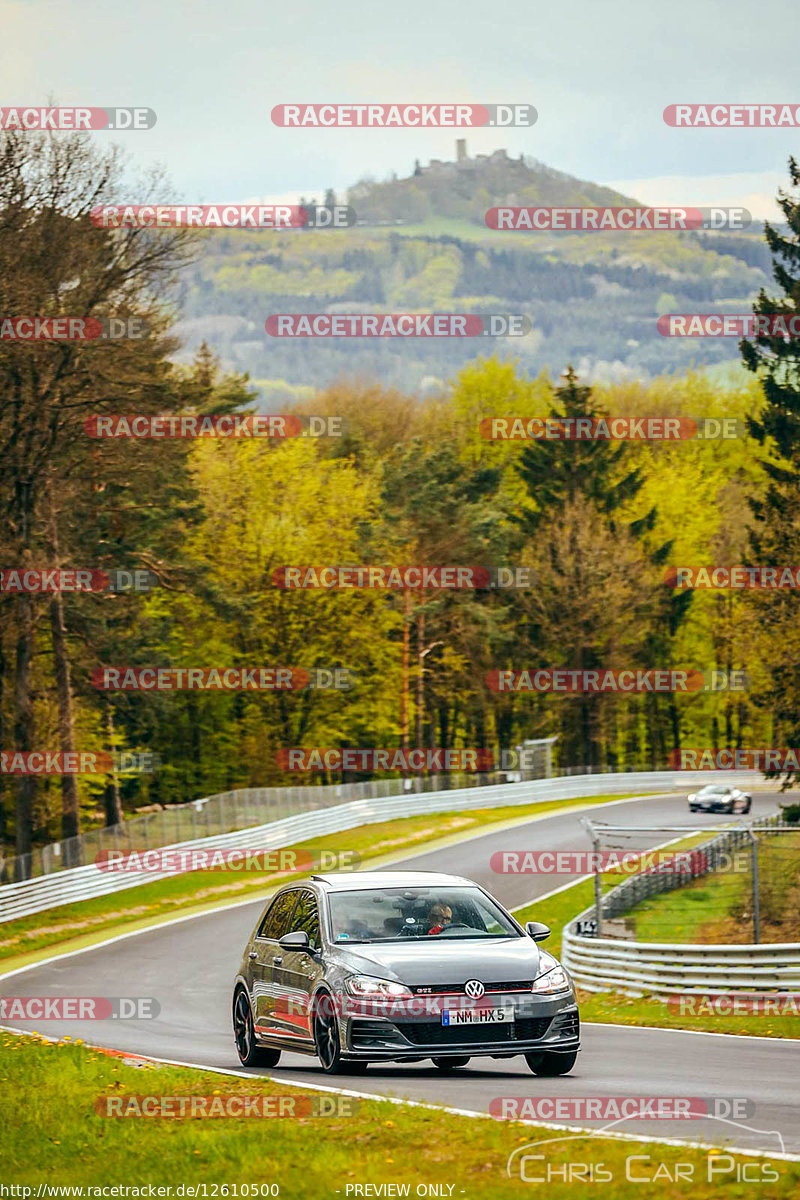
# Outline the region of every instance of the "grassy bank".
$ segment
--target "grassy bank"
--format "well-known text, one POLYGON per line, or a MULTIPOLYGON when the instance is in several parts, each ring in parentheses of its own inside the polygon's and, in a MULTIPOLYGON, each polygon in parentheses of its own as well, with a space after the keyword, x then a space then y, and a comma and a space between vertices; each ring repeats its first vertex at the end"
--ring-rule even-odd
MULTIPOLYGON (((626 918, 638 940, 735 944, 749 941, 753 938, 752 867, 749 847, 732 855, 733 864, 740 869, 709 874, 692 881, 682 888, 656 896, 636 906, 626 918)), ((800 832, 760 836, 758 845, 760 936, 761 943, 800 942, 800 832)))
MULTIPOLYGON (((505 1165, 512 1150, 559 1135, 557 1131, 369 1100, 354 1104, 343 1097, 327 1097, 332 1116, 298 1115, 309 1102, 318 1104, 327 1094, 283 1086, 266 1077, 235 1078, 199 1071, 142 1064, 138 1068, 74 1042, 53 1044, 0 1032, 0 1123, 0 1173, 4 1183, 36 1187, 41 1184, 93 1187, 113 1185, 172 1187, 206 1187, 205 1195, 242 1196, 244 1185, 278 1184, 281 1200, 346 1197, 348 1184, 407 1184, 413 1197, 419 1183, 443 1185, 442 1194, 479 1200, 520 1195, 520 1178, 508 1178, 505 1165), (141 1110, 143 1096, 216 1097, 218 1108, 230 1104, 230 1097, 257 1096, 285 1113, 280 1117, 110 1117, 103 1115, 110 1097, 113 1111, 141 1110)), ((530 1149, 547 1157, 527 1169, 563 1171, 565 1163, 599 1164, 614 1177, 603 1194, 632 1199, 642 1185, 626 1181, 626 1158, 637 1155, 635 1174, 657 1176, 651 1195, 711 1200, 722 1183, 730 1200, 751 1195, 753 1183, 736 1183, 737 1167, 749 1160, 749 1172, 773 1171, 777 1177, 763 1193, 772 1199, 795 1195, 800 1185, 800 1164, 778 1161, 771 1164, 686 1148, 585 1136, 530 1149), (691 1179, 665 1186, 677 1163, 691 1164, 691 1179)), ((556 1176, 547 1188, 551 1200, 574 1197, 575 1185, 556 1176)), ((673 1121, 664 1123, 665 1136, 680 1136, 673 1121)), ((569 1095, 566 1079, 556 1089, 569 1095)))

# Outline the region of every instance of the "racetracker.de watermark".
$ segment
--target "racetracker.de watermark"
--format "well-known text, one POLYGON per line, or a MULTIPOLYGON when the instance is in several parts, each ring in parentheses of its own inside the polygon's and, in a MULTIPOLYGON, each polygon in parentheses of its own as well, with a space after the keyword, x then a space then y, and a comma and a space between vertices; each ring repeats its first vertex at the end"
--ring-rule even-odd
POLYGON ((0 774, 18 776, 128 774, 132 773, 145 774, 155 772, 161 766, 161 758, 156 753, 128 751, 75 751, 67 752, 40 750, 26 751, 0 751, 0 774))
POLYGON ((639 441, 726 440, 743 436, 746 431, 744 422, 735 418, 687 417, 669 417, 657 416, 641 417, 625 416, 588 418, 550 417, 544 418, 502 417, 484 417, 479 424, 479 433, 487 441, 639 441))
POLYGON ((357 215, 351 207, 342 205, 324 206, 304 205, 220 204, 195 205, 148 204, 97 205, 90 212, 91 224, 101 229, 143 228, 294 229, 339 229, 353 227, 357 222, 357 215))
POLYGON ((716 103, 696 104, 676 103, 666 106, 663 112, 663 120, 667 125, 677 128, 757 128, 795 128, 800 126, 800 106, 795 104, 741 103, 716 103))
POLYGON ((354 684, 354 674, 347 668, 297 668, 260 666, 248 668, 220 667, 200 668, 134 667, 103 667, 95 669, 91 676, 92 685, 99 690, 146 691, 288 691, 309 689, 330 690, 349 690, 354 684))
POLYGON ((531 1121, 588 1120, 693 1120, 714 1117, 750 1118, 755 1114, 756 1106, 752 1099, 743 1097, 639 1096, 607 1096, 505 1096, 492 1098, 489 1105, 489 1115, 501 1120, 531 1121))
MULTIPOLYGON (((497 874, 587 875, 598 871, 637 875, 643 873, 651 873, 693 876, 705 873, 709 868, 709 857, 701 850, 669 851, 566 851, 500 850, 493 853, 490 859, 490 869, 497 874)), ((714 869, 730 873, 745 873, 750 865, 749 853, 714 858, 714 869)))
POLYGON ((672 566, 665 569, 664 580, 667 586, 675 589, 746 590, 800 590, 800 566, 738 566, 672 566))
POLYGON ((296 747, 279 749, 276 754, 276 765, 283 770, 309 771, 342 770, 362 772, 391 771, 418 772, 422 771, 439 772, 484 772, 491 771, 495 764, 492 750, 472 748, 463 749, 449 748, 364 748, 296 747))
POLYGON ((17 996, 13 997, 0 997, 0 1020, 99 1020, 156 1019, 161 1011, 160 1003, 152 997, 70 997, 17 996))
POLYGON ((210 438, 239 439, 265 438, 278 440, 297 437, 341 437, 346 431, 345 419, 340 415, 292 414, 287 415, 267 414, 147 414, 105 415, 95 414, 85 420, 83 427, 86 434, 93 438, 180 439, 210 438))
POLYGON ((268 317, 265 323, 266 332, 273 337, 433 337, 437 337, 524 336, 531 331, 531 319, 521 314, 490 314, 486 315, 441 313, 341 313, 337 314, 274 314, 268 317))
MULTIPOLYGON (((376 992, 365 994, 324 994, 311 999, 302 992, 282 992, 274 998, 274 1017, 307 1019, 312 1012, 335 1014, 340 1017, 381 1017, 387 1020, 423 1021, 431 1017, 441 1018, 436 1024, 453 1027, 458 1024, 492 1024, 494 1012, 513 1006, 517 1016, 537 1011, 539 994, 533 981, 526 984, 493 985, 492 991, 477 999, 470 998, 455 984, 450 991, 427 993, 423 987, 413 988, 400 995, 380 994, 376 992), (466 1019, 459 1014, 477 1014, 477 1021, 466 1019)), ((447 926, 435 926, 426 936, 439 939, 447 926)), ((351 934, 339 934, 336 941, 344 945, 350 938, 351 934)), ((376 980, 376 987, 384 982, 376 980)))
POLYGON ((535 106, 525 103, 476 104, 407 102, 403 103, 286 103, 275 105, 270 113, 274 125, 284 128, 442 128, 529 127, 536 123, 538 115, 535 106))
POLYGON ((100 318, 71 316, 49 317, 31 315, 12 317, 8 316, 0 318, 0 341, 72 341, 141 340, 149 336, 150 330, 148 323, 141 318, 104 317, 100 318))
POLYGON ((682 314, 664 314, 657 319, 657 330, 664 337, 733 337, 737 338, 772 337, 786 340, 800 337, 800 314, 791 313, 759 314, 709 313, 686 313, 682 314))
POLYGON ((217 1094, 206 1095, 188 1094, 171 1095, 161 1094, 144 1094, 102 1095, 96 1098, 94 1108, 97 1115, 104 1118, 189 1119, 295 1118, 354 1117, 358 1112, 360 1101, 351 1097, 337 1096, 274 1095, 233 1093, 229 1095, 217 1094))
POLYGON ((506 668, 490 670, 486 676, 486 684, 492 692, 518 692, 551 693, 570 695, 586 694, 665 693, 682 693, 745 691, 748 685, 748 677, 744 671, 700 670, 680 670, 671 668, 637 669, 548 669, 542 668, 516 669, 506 668))
POLYGON ((800 748, 741 748, 683 748, 670 751, 668 758, 670 770, 754 770, 791 772, 800 770, 800 748))
POLYGON ((681 993, 668 995, 666 1002, 669 1008, 683 1015, 717 1015, 721 1016, 758 1015, 767 1017, 800 1015, 800 993, 775 993, 771 994, 740 992, 733 993, 697 993, 691 994, 681 993))
POLYGON ((0 570, 0 593, 12 593, 115 592, 146 592, 159 584, 158 578, 153 571, 145 569, 124 569, 108 570, 81 568, 25 569, 6 568, 0 570))
POLYGON ((572 232, 614 232, 648 231, 657 232, 709 229, 744 230, 753 222, 750 213, 742 207, 593 207, 566 206, 557 207, 524 207, 493 207, 485 213, 485 223, 488 228, 496 230, 535 232, 549 231, 572 232))
POLYGON ((13 130, 68 130, 72 131, 89 130, 144 130, 154 128, 157 119, 155 111, 148 107, 23 107, 0 107, 0 129, 13 130))
POLYGON ((98 852, 94 861, 100 870, 110 873, 134 873, 179 874, 195 871, 222 871, 240 874, 254 873, 287 874, 304 872, 357 870, 360 865, 360 855, 354 850, 337 851, 283 848, 279 849, 249 848, 219 846, 171 847, 161 849, 107 850, 98 852))
POLYGON ((276 753, 276 764, 284 770, 320 771, 329 770, 349 770, 371 772, 387 770, 409 772, 481 771, 536 770, 541 761, 536 746, 524 745, 513 747, 502 747, 497 751, 485 748, 389 748, 305 747, 283 748, 276 753))
POLYGON ((324 566, 281 566, 272 572, 272 585, 283 590, 319 589, 324 590, 355 590, 376 589, 399 590, 467 590, 530 588, 534 583, 532 569, 520 566, 492 566, 415 565, 409 566, 375 565, 328 565, 324 566))

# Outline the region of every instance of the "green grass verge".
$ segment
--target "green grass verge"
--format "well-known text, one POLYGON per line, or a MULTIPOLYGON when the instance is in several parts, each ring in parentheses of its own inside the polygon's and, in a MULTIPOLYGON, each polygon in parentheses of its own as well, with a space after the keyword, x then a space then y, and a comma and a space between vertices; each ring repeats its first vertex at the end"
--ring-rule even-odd
MULTIPOLYGON (((739 865, 737 870, 713 873, 697 879, 676 890, 655 896, 637 906, 625 917, 639 941, 701 942, 733 944, 753 940, 752 874, 750 850, 746 847, 732 855, 732 865, 739 865)), ((758 850, 759 868, 760 942, 765 943, 800 941, 800 832, 761 836, 758 850)))
MULTIPOLYGON (((310 872, 276 874, 256 873, 244 878, 233 871, 196 871, 149 883, 97 898, 60 906, 3 924, 0 936, 0 961, 6 971, 44 956, 44 951, 57 946, 61 950, 84 948, 119 930, 132 930, 169 920, 172 916, 188 914, 267 895, 275 886, 310 872)), ((363 826, 296 844, 298 848, 317 853, 354 851, 365 862, 381 865, 414 852, 444 846, 491 827, 511 826, 528 818, 629 798, 625 796, 565 799, 544 803, 415 816, 363 826)))
POLYGON ((594 1022, 641 1026, 648 1026, 715 1033, 780 1038, 800 1038, 800 1015, 746 1014, 738 1015, 703 1012, 684 1014, 667 1007, 666 1003, 653 997, 630 997, 614 993, 595 993, 579 992, 581 1019, 585 1022, 594 1022))
MULTIPOLYGON (((87 1188, 120 1185, 169 1187, 206 1185, 206 1196, 242 1196, 242 1185, 278 1184, 281 1200, 345 1198, 347 1184, 382 1183, 407 1184, 412 1198, 419 1183, 444 1185, 443 1194, 478 1200, 520 1196, 520 1179, 506 1176, 508 1154, 528 1143, 557 1136, 557 1131, 369 1100, 360 1102, 354 1115, 229 1119, 105 1117, 95 1109, 99 1098, 112 1097, 124 1112, 130 1096, 217 1096, 221 1105, 231 1096, 311 1097, 317 1102, 326 1095, 280 1085, 267 1077, 234 1078, 201 1071, 144 1064, 139 1069, 76 1042, 50 1043, 0 1032, 3 1059, 0 1068, 0 1172, 4 1183, 37 1187, 40 1183, 87 1188)), ((642 1185, 626 1181, 626 1158, 637 1155, 634 1174, 674 1174, 676 1163, 692 1164, 691 1182, 653 1188, 651 1195, 711 1200, 723 1185, 730 1200, 752 1195, 753 1183, 735 1181, 745 1161, 751 1172, 773 1171, 775 1181, 760 1193, 771 1200, 798 1194, 800 1164, 780 1161, 770 1163, 684 1148, 587 1136, 532 1149, 547 1156, 547 1164, 563 1172, 566 1163, 602 1164, 615 1181, 603 1194, 631 1198, 642 1185)), ((575 1184, 556 1178, 546 1189, 551 1200, 575 1196, 575 1184)), ((665 1124, 665 1136, 681 1136, 674 1121, 665 1124)), ((528 1170, 539 1175, 546 1165, 537 1161, 528 1170)), ((331 1106, 346 1099, 330 1096, 331 1106)))

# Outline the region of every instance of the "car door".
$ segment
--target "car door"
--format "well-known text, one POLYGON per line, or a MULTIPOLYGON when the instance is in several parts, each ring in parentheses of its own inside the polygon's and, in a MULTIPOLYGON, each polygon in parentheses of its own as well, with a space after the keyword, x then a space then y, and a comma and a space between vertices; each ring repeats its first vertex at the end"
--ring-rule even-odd
POLYGON ((298 896, 298 889, 289 889, 278 894, 267 911, 254 941, 251 953, 252 988, 255 1028, 259 1034, 275 1033, 274 959, 282 954, 278 941, 289 929, 292 915, 298 896))
POLYGON ((305 1040, 312 1040, 310 1008, 311 993, 324 970, 321 956, 312 952, 321 950, 320 918, 316 896, 310 889, 302 889, 292 916, 290 932, 304 930, 308 935, 311 951, 282 949, 273 959, 273 989, 275 997, 275 1023, 282 1036, 305 1040))

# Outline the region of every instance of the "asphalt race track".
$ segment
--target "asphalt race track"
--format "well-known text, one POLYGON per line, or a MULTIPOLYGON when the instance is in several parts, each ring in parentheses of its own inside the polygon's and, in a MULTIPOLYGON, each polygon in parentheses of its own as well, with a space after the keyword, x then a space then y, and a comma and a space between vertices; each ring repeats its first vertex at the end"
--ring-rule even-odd
MULTIPOLYGON (((479 1112, 486 1111, 492 1099, 504 1096, 631 1096, 746 1097, 755 1103, 754 1115, 738 1125, 707 1118, 700 1121, 629 1121, 614 1127, 621 1133, 729 1144, 740 1148, 800 1155, 800 1131, 795 1098, 800 1059, 800 1042, 595 1024, 583 1026, 582 1051, 572 1075, 553 1079, 536 1078, 521 1057, 503 1060, 473 1059, 468 1067, 447 1076, 428 1062, 407 1066, 371 1066, 364 1077, 325 1077, 315 1059, 285 1053, 273 1077, 290 1083, 340 1086, 350 1091, 403 1097, 479 1112)), ((160 1014, 155 1020, 7 1022, 15 1028, 35 1029, 50 1036, 69 1036, 131 1053, 217 1068, 240 1069, 231 1033, 231 983, 263 899, 150 930, 13 974, 0 983, 3 996, 152 996, 160 1002, 160 1014)), ((490 854, 499 849, 591 849, 589 840, 574 811, 467 839, 458 845, 422 854, 393 865, 461 874, 480 882, 512 908, 569 882, 569 877, 499 875, 489 869, 490 854)), ((685 797, 671 795, 618 802, 594 809, 597 819, 611 823, 651 825, 690 824, 685 797)), ((755 794, 752 817, 776 812, 776 793, 755 794)), ((714 826, 725 819, 717 815, 693 814, 691 824, 714 826)), ((640 846, 662 844, 671 835, 657 832, 640 846)), ((520 1145, 517 1132, 509 1141, 509 1151, 520 1145)), ((574 1124, 599 1128, 603 1125, 580 1120, 574 1124)))

